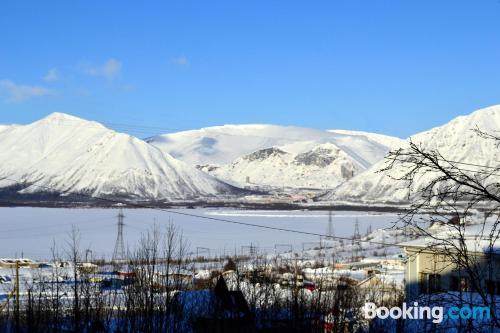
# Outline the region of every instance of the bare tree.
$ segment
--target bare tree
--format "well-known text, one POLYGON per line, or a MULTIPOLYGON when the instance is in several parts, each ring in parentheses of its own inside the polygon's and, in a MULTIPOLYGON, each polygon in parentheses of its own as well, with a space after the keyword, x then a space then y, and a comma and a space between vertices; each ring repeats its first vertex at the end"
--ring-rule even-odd
POLYGON ((67 241, 68 249, 67 247, 68 256, 73 267, 73 318, 74 326, 76 331, 80 331, 81 318, 80 317, 81 313, 80 304, 80 293, 79 278, 78 265, 81 259, 80 246, 80 234, 78 229, 74 226, 72 226, 69 236, 69 240, 67 241))
MULTIPOLYGON (((379 172, 385 172, 398 184, 402 184, 406 187, 408 200, 411 204, 407 212, 401 219, 405 233, 428 238, 427 250, 431 250, 440 255, 442 260, 453 264, 453 269, 461 272, 469 278, 470 288, 479 295, 483 303, 491 309, 492 321, 496 327, 500 327, 500 322, 496 314, 499 305, 485 282, 495 274, 494 262, 498 262, 500 207, 500 185, 498 181, 500 174, 500 165, 493 166, 450 160, 439 151, 425 148, 420 144, 410 141, 407 147, 390 152, 386 158, 386 166, 379 172), (479 233, 471 235, 467 231, 470 225, 478 223, 482 224, 479 233), (483 243, 482 253, 478 256, 477 249, 471 247, 471 241, 483 243), (439 226, 447 232, 436 232, 434 226, 439 226), (479 220, 478 212, 483 214, 479 220)), ((497 148, 500 144, 500 137, 475 129, 473 133, 485 140, 491 140, 497 148)))

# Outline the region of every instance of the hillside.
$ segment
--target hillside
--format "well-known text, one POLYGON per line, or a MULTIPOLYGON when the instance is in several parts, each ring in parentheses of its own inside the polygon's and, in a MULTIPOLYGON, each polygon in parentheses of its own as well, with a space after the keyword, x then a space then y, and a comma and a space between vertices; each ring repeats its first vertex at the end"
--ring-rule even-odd
MULTIPOLYGON (((412 136, 410 140, 419 145, 425 150, 435 150, 440 152, 445 159, 461 163, 468 163, 493 167, 497 167, 500 160, 500 152, 496 142, 479 137, 473 130, 477 128, 489 133, 498 135, 500 128, 500 106, 496 105, 476 111, 468 115, 458 117, 446 124, 412 136)), ((397 177, 402 174, 402 170, 394 170, 383 172, 377 172, 385 166, 385 161, 380 161, 368 170, 343 184, 321 199, 324 200, 345 201, 363 203, 405 203, 413 198, 407 198, 408 191, 405 184, 394 180, 389 177, 397 177)), ((417 175, 412 186, 413 192, 418 191, 435 175, 431 173, 417 175)), ((492 175, 486 182, 500 181, 498 176, 492 175)), ((478 168, 467 167, 473 171, 478 168)), ((407 147, 405 142, 401 147, 407 147)))
POLYGON ((328 143, 317 146, 311 150, 297 154, 288 152, 280 148, 269 148, 260 150, 237 159, 233 162, 219 167, 208 165, 202 167, 201 169, 223 180, 242 186, 262 185, 276 187, 330 189, 354 176, 363 170, 363 166, 359 164, 346 153, 333 144, 328 143))

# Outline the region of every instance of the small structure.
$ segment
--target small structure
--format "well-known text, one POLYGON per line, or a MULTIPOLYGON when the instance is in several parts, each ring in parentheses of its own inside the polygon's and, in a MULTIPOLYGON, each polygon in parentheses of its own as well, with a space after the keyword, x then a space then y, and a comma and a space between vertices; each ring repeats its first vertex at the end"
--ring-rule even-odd
POLYGON ((38 267, 38 263, 30 259, 26 258, 0 258, 0 268, 16 268, 16 263, 19 263, 19 267, 37 268, 38 267))
POLYGON ((97 272, 98 268, 99 267, 95 264, 88 262, 80 262, 82 263, 78 263, 76 267, 77 267, 78 272, 82 274, 94 274, 97 272))

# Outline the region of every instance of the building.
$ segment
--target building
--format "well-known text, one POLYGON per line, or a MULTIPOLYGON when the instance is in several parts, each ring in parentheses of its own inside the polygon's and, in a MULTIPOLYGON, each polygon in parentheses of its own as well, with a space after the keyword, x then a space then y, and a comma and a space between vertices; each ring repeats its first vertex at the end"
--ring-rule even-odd
POLYGON ((491 294, 500 294, 500 240, 490 236, 491 231, 495 236, 495 227, 493 223, 460 226, 442 225, 430 231, 434 233, 432 237, 424 237, 400 244, 403 248, 407 256, 405 279, 405 296, 407 301, 413 300, 424 294, 440 293, 445 291, 472 292, 478 288, 491 294), (457 264, 457 260, 463 260, 466 256, 473 269, 472 275, 461 265, 457 264))

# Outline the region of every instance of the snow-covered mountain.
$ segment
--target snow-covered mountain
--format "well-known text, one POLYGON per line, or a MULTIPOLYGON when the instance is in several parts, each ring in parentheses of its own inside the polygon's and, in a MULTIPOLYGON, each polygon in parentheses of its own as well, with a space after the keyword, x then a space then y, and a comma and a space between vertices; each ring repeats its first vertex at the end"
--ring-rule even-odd
POLYGON ((8 126, 0 130, 0 178, 5 177, 9 179, 0 180, 0 187, 13 185, 12 179, 27 183, 28 187, 21 191, 29 193, 42 191, 46 187, 61 193, 79 192, 90 193, 97 196, 110 195, 118 195, 149 199, 180 199, 236 192, 236 189, 176 159, 143 141, 129 135, 118 133, 105 127, 98 123, 59 113, 53 113, 45 118, 28 125, 8 126))
POLYGON ((285 151, 296 154, 307 152, 324 143, 332 143, 354 159, 365 168, 367 168, 381 159, 391 147, 371 138, 367 135, 352 134, 289 126, 282 126, 259 124, 250 124, 248 125, 227 125, 203 128, 201 129, 161 135, 148 139, 148 142, 175 157, 192 165, 221 165, 231 163, 236 159, 260 150, 275 147, 283 147, 285 151))
POLYGON ((363 166, 358 163, 349 155, 333 144, 325 143, 317 146, 311 150, 301 153, 291 153, 280 148, 265 148, 239 158, 233 162, 222 166, 206 165, 201 167, 202 170, 211 174, 222 180, 241 186, 263 185, 275 187, 330 189, 351 178, 363 170, 363 166))
MULTIPOLYGON (((457 117, 445 125, 414 135, 410 139, 426 150, 437 150, 448 160, 479 165, 497 167, 500 160, 500 150, 494 141, 481 138, 472 130, 478 128, 486 132, 498 135, 500 128, 500 104, 476 111, 469 115, 457 117)), ((368 170, 341 185, 323 198, 324 200, 345 201, 367 203, 404 203, 408 201, 407 195, 408 191, 404 183, 396 181, 388 176, 397 177, 402 174, 402 170, 394 170, 383 172, 376 172, 386 166, 383 160, 374 165, 368 170)), ((429 173, 424 173, 415 178, 412 187, 414 193, 436 175, 429 173)), ((491 176, 489 181, 500 181, 500 177, 491 176)), ((400 147, 407 148, 407 142, 400 147)), ((474 166, 467 169, 478 170, 474 166)))

